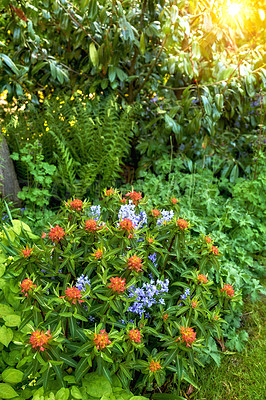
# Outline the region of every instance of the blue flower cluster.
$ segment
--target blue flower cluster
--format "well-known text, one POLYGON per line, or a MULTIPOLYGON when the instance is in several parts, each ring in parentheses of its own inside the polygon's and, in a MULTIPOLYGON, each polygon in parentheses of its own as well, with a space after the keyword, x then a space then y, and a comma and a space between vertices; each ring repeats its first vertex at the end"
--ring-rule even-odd
POLYGON ((153 263, 156 268, 158 264, 156 261, 157 257, 157 253, 156 252, 154 253, 149 255, 148 257, 153 263))
POLYGON ((87 276, 86 276, 82 274, 77 280, 76 285, 77 288, 82 291, 86 291, 86 286, 84 285, 90 285, 90 281, 87 276))
POLYGON ((130 219, 135 228, 135 229, 139 229, 147 225, 147 215, 145 211, 141 211, 140 214, 136 214, 135 209, 136 207, 131 200, 129 200, 129 204, 122 205, 118 213, 119 222, 123 219, 130 219))
POLYGON ((90 211, 88 212, 88 216, 91 218, 96 220, 97 221, 99 220, 101 212, 101 206, 99 205, 94 205, 90 207, 90 211))
POLYGON ((190 295, 190 289, 186 289, 184 294, 183 294, 179 297, 184 300, 185 299, 190 295))
POLYGON ((169 222, 174 216, 174 211, 172 210, 168 211, 166 210, 162 210, 161 213, 161 219, 160 217, 157 221, 157 225, 160 226, 164 225, 165 222, 169 222))
POLYGON ((155 281, 156 280, 151 279, 150 283, 144 283, 141 288, 135 288, 133 285, 130 289, 129 297, 132 298, 137 296, 133 304, 128 308, 128 312, 131 312, 137 314, 142 317, 143 313, 147 319, 150 316, 147 310, 156 304, 160 304, 165 305, 165 300, 161 297, 166 293, 168 293, 169 280, 167 279, 163 281, 159 280, 155 281))

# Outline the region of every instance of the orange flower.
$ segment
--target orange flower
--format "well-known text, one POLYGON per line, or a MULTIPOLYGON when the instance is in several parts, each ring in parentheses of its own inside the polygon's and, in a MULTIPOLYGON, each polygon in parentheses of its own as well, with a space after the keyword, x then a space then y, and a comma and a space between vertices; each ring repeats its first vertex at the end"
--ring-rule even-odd
POLYGON ((100 259, 102 257, 103 253, 103 252, 99 247, 93 254, 93 255, 95 258, 96 259, 100 259))
POLYGON ((82 211, 83 206, 83 202, 82 201, 78 199, 74 199, 72 202, 71 200, 69 204, 72 210, 81 211, 82 211))
POLYGON ((110 279, 111 283, 107 286, 113 290, 111 291, 118 293, 123 293, 126 289, 125 283, 125 279, 123 279, 119 277, 111 277, 110 279))
POLYGON ((211 253, 213 253, 213 254, 218 256, 219 255, 219 251, 217 247, 213 246, 211 248, 211 253))
POLYGON ((48 235, 44 232, 42 232, 42 234, 41 238, 43 239, 48 235))
POLYGON ((115 195, 115 192, 113 188, 109 188, 111 189, 107 189, 104 194, 105 194, 105 196, 109 197, 113 195, 114 193, 115 195))
POLYGON ((123 219, 123 220, 119 222, 119 225, 121 229, 127 231, 129 233, 133 231, 134 231, 134 226, 131 220, 129 219, 123 219))
POLYGON ((175 204, 179 201, 174 197, 172 198, 171 199, 172 204, 175 204))
POLYGON ((148 238, 148 243, 151 244, 155 241, 154 240, 153 238, 148 238))
POLYGON ((22 290, 20 291, 25 294, 26 298, 28 296, 27 292, 32 291, 35 287, 36 289, 37 285, 34 285, 32 280, 30 279, 24 279, 22 283, 20 285, 22 290))
POLYGON ((187 228, 188 226, 188 224, 186 220, 182 219, 178 219, 177 222, 177 224, 181 230, 183 230, 187 228))
POLYGON ((62 228, 58 226, 57 224, 55 228, 51 228, 49 233, 49 237, 54 243, 56 240, 57 244, 66 234, 62 228))
POLYGON ((196 332, 194 332, 193 328, 188 327, 186 328, 181 326, 180 332, 181 332, 182 337, 182 341, 185 341, 187 343, 186 346, 187 347, 191 347, 191 345, 196 339, 196 332))
POLYGON ((129 267, 129 269, 134 270, 137 272, 138 272, 142 271, 142 267, 143 267, 141 258, 140 258, 135 255, 126 260, 129 267))
POLYGON ((149 367, 150 371, 155 373, 156 372, 162 368, 159 362, 157 362, 154 360, 153 359, 150 363, 149 367))
POLYGON ((200 283, 206 284, 208 281, 207 277, 205 275, 201 274, 199 275, 198 275, 197 279, 198 279, 200 283))
POLYGON ((167 313, 162 316, 162 317, 165 322, 168 318, 168 314, 167 313))
POLYGON ((94 334, 94 339, 93 341, 96 346, 97 350, 102 350, 110 344, 112 343, 109 339, 109 337, 105 330, 104 328, 102 331, 101 329, 99 334, 94 334))
POLYGON ((210 237, 206 236, 205 239, 208 244, 211 243, 212 239, 210 237))
POLYGON ((85 221, 85 230, 86 230, 91 233, 93 233, 98 230, 100 229, 97 225, 97 221, 93 219, 88 219, 90 220, 85 221))
POLYGON ((52 337, 52 336, 50 333, 50 328, 45 334, 43 330, 41 331, 37 330, 31 334, 30 341, 32 348, 40 351, 44 351, 47 348, 48 342, 52 337))
POLYGON ((26 248, 22 250, 22 253, 24 257, 25 258, 31 257, 30 256, 33 250, 33 248, 30 249, 27 244, 26 247, 26 248))
POLYGON ((159 217, 160 213, 161 212, 157 209, 152 209, 152 214, 155 218, 159 217))
POLYGON ((197 300, 193 300, 191 306, 193 307, 191 308, 196 308, 198 304, 198 301, 197 300))
POLYGON ((129 197, 133 202, 136 205, 138 205, 139 201, 143 198, 142 197, 141 193, 138 193, 134 191, 130 192, 129 192, 125 195, 128 196, 129 196, 129 197))
POLYGON ((67 301, 71 302, 75 305, 77 300, 80 303, 84 302, 84 300, 81 300, 82 295, 80 290, 78 288, 74 287, 68 287, 65 291, 65 296, 62 297, 65 297, 67 301))
POLYGON ((223 289, 219 289, 222 291, 220 292, 226 292, 227 296, 229 297, 233 297, 234 295, 234 291, 233 287, 229 284, 225 284, 223 289))
POLYGON ((119 201, 124 204, 125 204, 127 200, 125 199, 127 198, 123 198, 119 201))
POLYGON ((133 342, 140 344, 141 342, 141 332, 137 329, 132 329, 130 330, 128 335, 130 340, 133 342))

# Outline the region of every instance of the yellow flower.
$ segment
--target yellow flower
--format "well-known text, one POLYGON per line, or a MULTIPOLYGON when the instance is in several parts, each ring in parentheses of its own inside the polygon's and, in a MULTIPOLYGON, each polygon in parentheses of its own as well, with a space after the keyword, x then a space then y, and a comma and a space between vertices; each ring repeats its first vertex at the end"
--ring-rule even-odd
POLYGON ((49 131, 49 127, 46 127, 46 131, 49 131))
POLYGON ((77 90, 77 93, 81 95, 82 95, 83 92, 81 90, 77 90))
POLYGON ((70 101, 72 101, 76 98, 72 95, 70 99, 70 101))

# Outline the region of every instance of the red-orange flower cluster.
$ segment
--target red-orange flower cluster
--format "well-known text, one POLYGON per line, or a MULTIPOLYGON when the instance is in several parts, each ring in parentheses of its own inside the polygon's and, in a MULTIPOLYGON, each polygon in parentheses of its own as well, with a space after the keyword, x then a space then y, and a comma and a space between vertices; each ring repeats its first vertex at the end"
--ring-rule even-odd
POLYGON ((168 318, 168 314, 167 313, 162 316, 162 317, 165 322, 168 318))
POLYGON ((31 334, 30 341, 32 348, 40 351, 44 351, 47 348, 48 342, 52 337, 52 336, 50 333, 50 328, 45 334, 43 330, 41 331, 37 330, 31 334))
POLYGON ((206 236, 205 239, 208 244, 213 240, 209 237, 207 236, 206 236))
POLYGON ((58 243, 66 234, 62 228, 58 226, 57 224, 55 228, 51 228, 49 233, 49 237, 53 242, 57 242, 58 243))
POLYGON ((33 248, 30 249, 27 244, 26 247, 26 248, 22 250, 22 253, 24 257, 25 258, 31 257, 30 256, 33 250, 33 248))
POLYGON ((206 284, 208 281, 207 277, 205 275, 201 274, 199 274, 197 278, 198 279, 200 283, 206 284))
POLYGON ((71 209, 78 211, 82 211, 83 206, 83 202, 82 201, 78 199, 74 199, 72 202, 71 200, 69 204, 71 209))
POLYGON ((142 270, 142 266, 143 268, 141 257, 140 259, 139 257, 135 255, 126 260, 129 267, 129 269, 134 270, 137 272, 143 271, 142 270))
POLYGON ((234 295, 234 291, 233 287, 229 284, 225 284, 223 289, 221 289, 221 292, 226 292, 227 296, 229 297, 233 297, 234 295))
POLYGON ((141 342, 141 332, 137 329, 132 329, 130 330, 128 335, 130 340, 133 342, 140 344, 141 342))
POLYGON ((154 240, 153 238, 148 238, 148 243, 151 244, 155 241, 154 240))
POLYGON ((113 188, 109 188, 111 189, 107 189, 104 194, 105 194, 105 196, 109 197, 113 195, 114 193, 115 195, 115 192, 113 188))
POLYGON ((25 294, 26 298, 28 295, 27 293, 31 290, 32 290, 38 286, 36 285, 34 285, 32 280, 30 279, 24 279, 20 285, 22 290, 20 291, 25 294))
POLYGON ((93 255, 95 258, 96 259, 100 259, 102 257, 103 253, 103 252, 99 247, 93 254, 93 255))
POLYGON ((136 205, 138 205, 139 201, 143 198, 142 197, 141 193, 138 193, 134 191, 130 192, 129 192, 125 195, 128 196, 129 196, 129 197, 133 202, 136 205))
POLYGON ((161 212, 157 209, 152 209, 152 214, 155 218, 159 217, 160 213, 161 212))
POLYGON ((74 287, 68 287, 65 291, 65 296, 66 300, 74 304, 76 304, 77 300, 80 303, 84 302, 84 300, 81 300, 82 295, 80 290, 78 288, 74 287))
POLYGON ((213 254, 218 256, 219 254, 219 249, 217 247, 213 246, 211 247, 211 251, 213 254))
POLYGON ((123 220, 119 222, 119 225, 121 229, 127 231, 129 233, 134 231, 134 226, 131 220, 126 218, 124 219, 123 220))
POLYGON ((174 197, 172 198, 171 199, 172 204, 177 204, 178 200, 174 197))
POLYGON ((161 369, 161 367, 160 363, 155 361, 156 360, 152 360, 150 363, 149 368, 151 372, 155 372, 161 369))
POLYGON ((183 230, 187 228, 188 226, 188 224, 186 220, 182 219, 178 219, 177 222, 177 224, 181 230, 183 230))
POLYGON ((97 221, 93 219, 88 219, 90 220, 85 221, 85 230, 86 230, 91 233, 93 233, 100 229, 101 228, 97 226, 97 221))
POLYGON ((112 343, 109 339, 109 337, 105 330, 104 328, 102 331, 101 329, 99 334, 94 334, 94 339, 93 341, 96 346, 97 350, 102 350, 110 344, 112 343))
POLYGON ((197 300, 193 300, 191 306, 193 307, 191 308, 196 308, 198 304, 198 301, 197 300))
POLYGON ((112 289, 113 292, 119 293, 123 293, 126 289, 125 282, 126 280, 119 277, 111 277, 110 280, 111 283, 107 286, 112 289))
POLYGON ((193 328, 188 327, 186 328, 181 326, 180 332, 181 332, 182 337, 182 341, 185 341, 187 343, 186 346, 187 347, 191 347, 191 345, 196 339, 196 332, 194 332, 193 328))

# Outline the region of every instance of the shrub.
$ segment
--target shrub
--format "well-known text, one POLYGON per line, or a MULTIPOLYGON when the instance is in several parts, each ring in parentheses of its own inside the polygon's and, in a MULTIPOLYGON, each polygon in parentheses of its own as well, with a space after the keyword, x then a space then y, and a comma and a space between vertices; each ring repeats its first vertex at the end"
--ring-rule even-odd
MULTIPOLYGON (((240 312, 241 294, 234 281, 224 281, 226 266, 220 266, 221 252, 212 251, 213 241, 209 241, 193 227, 186 217, 178 212, 179 206, 169 201, 168 209, 159 209, 157 217, 139 193, 131 192, 122 199, 118 191, 112 189, 104 193, 102 203, 93 206, 87 201, 72 199, 64 204, 56 226, 46 227, 40 239, 23 232, 17 232, 11 225, 8 229, 14 233, 15 240, 1 245, 6 256, 12 253, 14 258, 7 266, 6 272, 1 279, 1 313, 0 341, 2 348, 1 372, 4 383, 25 398, 32 396, 35 400, 62 390, 63 398, 68 399, 70 394, 75 398, 89 399, 103 396, 98 393, 100 385, 96 386, 95 392, 89 390, 91 380, 97 380, 98 375, 103 376, 103 387, 109 387, 107 397, 111 399, 118 387, 140 393, 162 390, 166 387, 179 390, 182 380, 196 385, 193 378, 199 367, 212 358, 219 364, 219 353, 215 342, 223 339, 224 316, 234 318, 235 313, 240 312), (17 380, 6 380, 11 366, 17 380), (12 291, 6 291, 7 284, 12 291)), ((133 395, 123 393, 120 398, 128 399, 133 395)))

